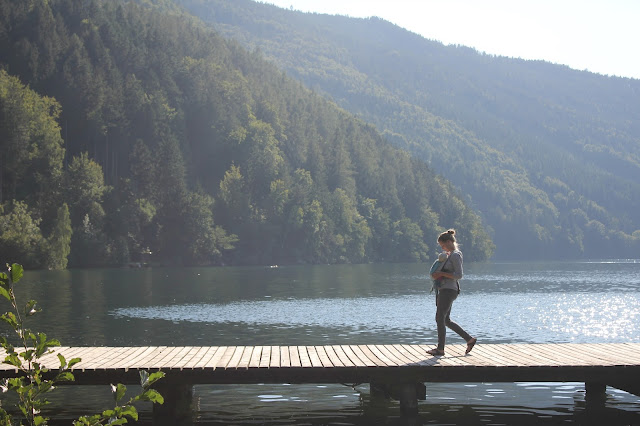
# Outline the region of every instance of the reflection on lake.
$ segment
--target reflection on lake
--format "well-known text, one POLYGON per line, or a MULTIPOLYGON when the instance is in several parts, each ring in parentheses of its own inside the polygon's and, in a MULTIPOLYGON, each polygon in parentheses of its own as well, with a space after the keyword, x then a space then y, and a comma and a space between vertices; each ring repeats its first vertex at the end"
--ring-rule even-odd
MULTIPOLYGON (((427 275, 427 265, 352 265, 263 268, 177 268, 81 270, 52 272, 27 272, 18 296, 38 300, 44 310, 32 327, 60 340, 65 345, 241 345, 411 343, 429 344, 436 342, 434 298, 427 275)), ((456 302, 451 316, 484 343, 615 342, 640 342, 640 262, 625 261, 480 264, 465 264, 465 279, 461 282, 463 293, 456 302)), ((425 424, 585 424, 596 419, 606 419, 609 424, 640 424, 640 398, 609 388, 607 399, 595 408, 585 405, 583 383, 473 383, 469 384, 427 384, 427 401, 420 402, 420 415, 425 424)), ((397 401, 371 401, 366 384, 355 388, 337 385, 196 386, 194 394, 198 419, 204 424, 396 424, 399 413, 397 401)), ((86 414, 88 395, 100 407, 100 390, 68 390, 62 412, 86 414), (84 398, 68 397, 78 391, 84 398)), ((463 343, 456 334, 448 333, 448 342, 463 343)))
MULTIPOLYGON (((118 308, 110 312, 117 318, 128 318, 169 321, 175 324, 182 322, 220 324, 240 324, 265 334, 263 344, 289 344, 291 339, 281 335, 286 329, 327 328, 336 329, 336 335, 323 335, 323 343, 334 342, 345 343, 355 335, 369 334, 379 343, 422 343, 433 340, 434 336, 430 320, 435 314, 435 307, 415 295, 343 299, 312 299, 245 301, 223 304, 195 304, 118 308)), ((640 320, 640 293, 630 295, 571 293, 563 293, 551 299, 548 294, 522 294, 474 294, 460 299, 455 305, 455 317, 462 324, 474 324, 477 336, 484 341, 499 342, 579 342, 614 342, 637 333, 640 320), (477 318, 480 308, 481 318, 477 318)))

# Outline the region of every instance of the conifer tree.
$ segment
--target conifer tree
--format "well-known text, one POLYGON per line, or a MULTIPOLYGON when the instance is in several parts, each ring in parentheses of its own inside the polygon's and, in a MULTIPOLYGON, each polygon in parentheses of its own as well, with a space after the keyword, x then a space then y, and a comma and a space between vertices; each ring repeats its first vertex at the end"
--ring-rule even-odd
POLYGON ((65 269, 67 265, 69 256, 71 249, 71 244, 72 230, 69 210, 67 204, 65 202, 58 210, 52 233, 47 240, 47 245, 49 261, 47 265, 49 269, 65 269))

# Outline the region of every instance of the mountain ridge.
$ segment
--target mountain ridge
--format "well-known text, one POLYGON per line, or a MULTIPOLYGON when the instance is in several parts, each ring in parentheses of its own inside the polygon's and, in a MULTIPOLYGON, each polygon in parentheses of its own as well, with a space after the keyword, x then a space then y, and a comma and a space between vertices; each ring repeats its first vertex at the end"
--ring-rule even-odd
POLYGON ((480 211, 497 245, 497 258, 596 257, 615 249, 636 250, 640 247, 640 125, 632 113, 640 108, 640 80, 603 76, 561 65, 482 54, 468 47, 448 46, 425 38, 379 18, 357 18, 296 12, 246 0, 232 2, 220 1, 177 0, 183 7, 213 25, 221 33, 259 51, 309 87, 335 100, 339 105, 376 126, 390 141, 419 157, 461 189, 473 207, 480 211))
POLYGON ((55 0, 26 2, 0 1, 0 47, 0 149, 10 154, 0 157, 0 258, 35 268, 56 268, 73 267, 120 265, 133 261, 185 265, 251 265, 428 261, 435 251, 437 235, 455 223, 468 260, 487 260, 494 247, 480 219, 450 183, 433 172, 424 162, 393 146, 372 126, 291 78, 257 51, 249 51, 166 1, 148 2, 101 0, 55 0), (46 159, 41 153, 55 149, 59 155, 46 159), (45 258, 56 246, 56 259, 45 258))

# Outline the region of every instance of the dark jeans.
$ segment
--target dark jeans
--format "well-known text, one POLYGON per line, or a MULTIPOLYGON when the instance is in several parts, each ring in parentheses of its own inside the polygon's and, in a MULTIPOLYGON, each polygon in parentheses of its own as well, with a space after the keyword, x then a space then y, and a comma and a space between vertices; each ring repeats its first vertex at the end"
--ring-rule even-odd
POLYGON ((445 346, 446 328, 447 326, 468 342, 472 337, 458 325, 450 319, 450 314, 453 302, 457 298, 458 294, 457 290, 446 289, 439 290, 436 296, 436 304, 437 308, 436 313, 436 319, 438 335, 438 349, 444 351, 445 346))

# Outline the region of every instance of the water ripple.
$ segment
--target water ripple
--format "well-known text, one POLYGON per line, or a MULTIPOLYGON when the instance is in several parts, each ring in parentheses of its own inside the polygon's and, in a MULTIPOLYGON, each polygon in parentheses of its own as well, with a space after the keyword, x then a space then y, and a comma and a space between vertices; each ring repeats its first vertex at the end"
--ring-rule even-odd
MULTIPOLYGON (((571 342, 638 341, 640 334, 640 297, 639 293, 621 294, 597 293, 517 294, 473 294, 460 297, 454 304, 452 318, 466 328, 473 330, 486 341, 501 342, 571 342)), ((433 331, 432 323, 435 313, 433 297, 407 295, 390 297, 294 299, 258 301, 244 301, 225 304, 191 304, 120 308, 110 312, 114 317, 198 323, 242 323, 259 330, 260 327, 300 328, 319 327, 347 330, 351 333, 378 333, 382 331, 400 336, 404 335, 415 337, 423 333, 430 336, 433 331)))

